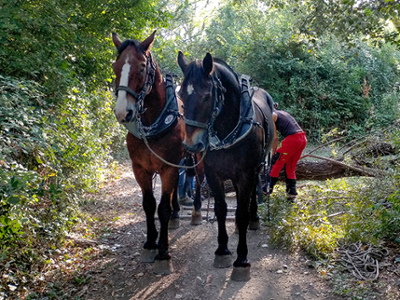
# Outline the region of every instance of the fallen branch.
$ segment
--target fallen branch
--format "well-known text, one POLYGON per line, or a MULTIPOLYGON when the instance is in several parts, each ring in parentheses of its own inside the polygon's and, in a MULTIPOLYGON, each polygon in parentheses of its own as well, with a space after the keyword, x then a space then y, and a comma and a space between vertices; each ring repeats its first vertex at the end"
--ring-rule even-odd
POLYGON ((384 266, 383 263, 380 267, 379 262, 390 253, 387 249, 383 247, 377 247, 370 245, 364 245, 360 242, 353 244, 348 246, 344 246, 340 249, 336 250, 341 257, 337 261, 341 263, 343 267, 358 279, 368 281, 372 281, 376 280, 379 276, 379 269, 384 266))

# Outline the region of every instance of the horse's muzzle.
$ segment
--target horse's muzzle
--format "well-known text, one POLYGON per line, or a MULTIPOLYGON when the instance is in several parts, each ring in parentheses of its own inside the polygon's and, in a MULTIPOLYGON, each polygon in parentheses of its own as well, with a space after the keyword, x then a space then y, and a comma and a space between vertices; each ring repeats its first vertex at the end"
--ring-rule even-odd
POLYGON ((184 140, 183 145, 185 149, 185 150, 192 154, 200 153, 204 151, 205 151, 205 147, 204 143, 200 142, 193 145, 189 145, 185 143, 185 141, 184 140))
POLYGON ((120 112, 119 115, 115 109, 114 112, 114 113, 116 117, 118 122, 121 123, 128 123, 134 121, 135 116, 135 112, 134 109, 126 109, 126 111, 125 112, 121 114, 120 112))
POLYGON ((185 150, 193 154, 198 153, 205 151, 208 145, 208 131, 203 129, 197 128, 190 126, 186 125, 186 132, 185 137, 183 143, 185 150))

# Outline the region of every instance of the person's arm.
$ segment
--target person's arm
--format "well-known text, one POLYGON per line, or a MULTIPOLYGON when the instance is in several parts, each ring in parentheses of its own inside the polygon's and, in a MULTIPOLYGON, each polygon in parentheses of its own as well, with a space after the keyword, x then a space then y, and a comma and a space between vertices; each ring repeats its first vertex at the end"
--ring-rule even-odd
POLYGON ((277 132, 275 123, 278 117, 276 113, 274 112, 273 111, 273 116, 272 116, 274 127, 274 139, 272 147, 272 156, 274 155, 278 147, 279 142, 277 132))

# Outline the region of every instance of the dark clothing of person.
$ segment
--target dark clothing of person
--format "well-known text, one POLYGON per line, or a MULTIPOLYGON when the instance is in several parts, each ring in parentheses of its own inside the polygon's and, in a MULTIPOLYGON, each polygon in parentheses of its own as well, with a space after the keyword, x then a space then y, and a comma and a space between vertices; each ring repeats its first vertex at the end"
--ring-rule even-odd
POLYGON ((275 123, 276 128, 281 134, 284 138, 299 132, 303 132, 302 128, 299 125, 295 119, 288 113, 284 111, 279 110, 275 110, 275 114, 276 113, 278 117, 275 123))

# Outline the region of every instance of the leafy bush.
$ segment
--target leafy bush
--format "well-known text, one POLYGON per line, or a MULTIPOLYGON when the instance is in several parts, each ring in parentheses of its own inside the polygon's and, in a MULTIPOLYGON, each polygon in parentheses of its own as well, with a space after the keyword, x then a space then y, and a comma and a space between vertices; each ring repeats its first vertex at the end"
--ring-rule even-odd
MULTIPOLYGON (((370 44, 364 41, 362 36, 353 36, 350 44, 339 38, 326 32, 322 35, 312 36, 300 32, 297 25, 303 22, 303 15, 293 14, 289 8, 268 8, 260 2, 255 2, 251 5, 244 6, 234 2, 229 2, 219 9, 219 15, 212 20, 200 42, 198 36, 193 36, 193 41, 199 46, 183 45, 194 58, 203 58, 207 51, 227 61, 236 71, 250 75, 254 80, 253 84, 266 89, 281 108, 291 113, 305 130, 310 141, 319 142, 324 134, 335 128, 349 135, 366 133, 373 126, 386 126, 394 120, 399 106, 399 70, 400 52, 396 47, 387 43, 370 44), (387 114, 387 108, 394 107, 393 113, 387 114), (372 115, 374 120, 368 121, 372 115)), ((181 42, 188 44, 187 40, 181 42)))
MULTIPOLYGON (((379 165, 377 169, 384 170, 386 175, 376 178, 367 177, 347 178, 317 182, 311 181, 301 185, 298 196, 294 204, 288 203, 281 185, 279 183, 271 198, 271 212, 272 220, 269 224, 274 242, 286 245, 292 249, 300 248, 306 251, 310 256, 320 259, 332 256, 336 247, 342 244, 357 242, 377 244, 387 241, 400 243, 400 169, 397 160, 387 159, 376 159, 379 165)), ((392 137, 393 144, 398 146, 398 127, 388 138, 392 137)), ((267 208, 265 204, 260 207, 263 220, 267 220, 267 208)))
POLYGON ((65 231, 69 229, 79 217, 79 201, 84 191, 94 191, 98 186, 104 171, 113 160, 110 152, 117 151, 124 144, 125 132, 117 123, 111 109, 113 98, 111 92, 89 93, 75 91, 65 99, 63 104, 58 106, 47 103, 41 91, 43 87, 33 82, 0 76, 0 213, 0 247, 2 254, 0 261, 0 273, 8 274, 31 271, 26 276, 33 276, 33 266, 44 259, 47 249, 54 248, 63 238, 65 231), (17 264, 16 269, 9 266, 17 264), (16 255, 15 249, 19 249, 16 255))
POLYGON ((146 27, 164 26, 170 15, 162 9, 158 9, 156 1, 136 1, 118 0, 110 2, 102 0, 68 1, 58 1, 44 0, 22 1, 10 0, 2 4, 0 19, 0 67, 2 74, 22 79, 33 80, 41 84, 43 92, 50 97, 46 100, 54 102, 62 101, 67 93, 75 86, 81 82, 85 83, 86 88, 93 91, 111 80, 110 56, 115 48, 111 41, 111 32, 114 30, 127 38, 131 36, 140 37, 146 27))

